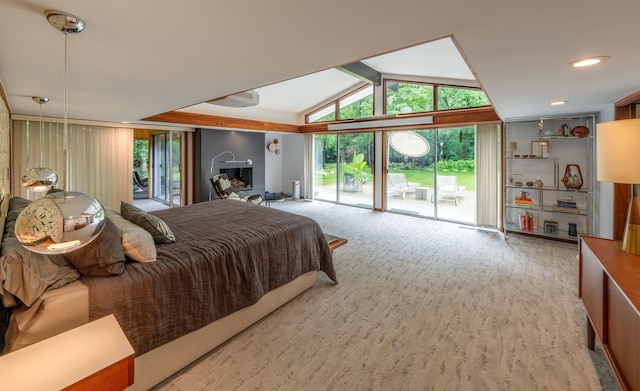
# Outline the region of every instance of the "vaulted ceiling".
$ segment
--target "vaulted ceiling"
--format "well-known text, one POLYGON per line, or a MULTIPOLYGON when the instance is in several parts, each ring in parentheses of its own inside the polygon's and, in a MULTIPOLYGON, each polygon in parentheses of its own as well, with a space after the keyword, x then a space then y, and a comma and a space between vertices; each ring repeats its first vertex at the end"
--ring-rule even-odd
POLYGON ((40 108, 30 97, 47 96, 51 101, 42 107, 42 116, 62 117, 63 109, 64 35, 51 27, 43 15, 46 9, 58 9, 84 18, 88 27, 80 34, 68 36, 68 118, 140 122, 144 118, 175 110, 295 124, 302 122, 305 111, 355 86, 359 81, 333 68, 360 60, 386 75, 401 75, 457 81, 483 86, 502 119, 600 111, 640 88, 640 53, 630 42, 640 7, 640 2, 630 0, 565 2, 542 0, 534 2, 500 0, 448 2, 356 0, 313 3, 288 0, 241 2, 231 0, 137 1, 117 0, 94 2, 78 0, 3 0, 0 4, 0 75, 12 114, 38 115, 40 108), (201 103, 249 89, 258 89, 262 101, 254 108, 230 109, 201 103), (575 59, 597 55, 611 56, 609 60, 593 68, 575 69, 568 64, 575 59), (564 106, 549 106, 553 100, 568 100, 564 106))

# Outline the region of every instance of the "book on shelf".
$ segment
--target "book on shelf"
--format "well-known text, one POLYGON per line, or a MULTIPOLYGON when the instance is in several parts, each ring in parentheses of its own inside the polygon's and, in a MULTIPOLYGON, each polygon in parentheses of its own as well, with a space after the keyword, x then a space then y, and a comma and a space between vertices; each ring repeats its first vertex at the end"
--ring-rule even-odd
POLYGON ((527 213, 518 215, 519 225, 520 230, 533 231, 535 230, 535 225, 536 223, 534 215, 527 212, 527 213))
POLYGON ((557 201, 557 207, 564 208, 577 208, 577 203, 576 201, 558 200, 557 201))
POLYGON ((570 213, 578 214, 581 213, 581 210, 574 207, 567 207, 553 206, 553 210, 557 212, 570 213))
POLYGON ((517 197, 516 196, 513 202, 515 205, 527 207, 533 207, 533 202, 531 198, 517 197))

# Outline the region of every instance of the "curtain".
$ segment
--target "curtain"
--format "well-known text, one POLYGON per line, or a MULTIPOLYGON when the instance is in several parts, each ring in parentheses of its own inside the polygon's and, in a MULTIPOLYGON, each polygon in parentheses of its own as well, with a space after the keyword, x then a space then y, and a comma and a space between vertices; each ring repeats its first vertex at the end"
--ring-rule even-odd
POLYGON ((64 125, 60 123, 32 121, 13 121, 13 142, 12 187, 14 194, 31 199, 39 197, 20 186, 21 177, 28 168, 37 167, 47 167, 53 169, 59 176, 57 187, 70 191, 77 191, 89 194, 99 200, 104 206, 119 210, 121 200, 131 202, 133 190, 132 168, 133 164, 133 129, 87 125, 69 124, 65 142, 64 125))
POLYGON ((476 165, 476 172, 477 176, 476 185, 477 209, 476 224, 481 227, 498 228, 501 192, 500 179, 500 159, 501 155, 500 138, 500 126, 497 122, 487 124, 478 124, 476 128, 476 146, 477 150, 476 165))
POLYGON ((314 173, 314 134, 304 134, 304 155, 303 159, 304 163, 303 170, 303 186, 302 193, 305 199, 313 199, 314 173))

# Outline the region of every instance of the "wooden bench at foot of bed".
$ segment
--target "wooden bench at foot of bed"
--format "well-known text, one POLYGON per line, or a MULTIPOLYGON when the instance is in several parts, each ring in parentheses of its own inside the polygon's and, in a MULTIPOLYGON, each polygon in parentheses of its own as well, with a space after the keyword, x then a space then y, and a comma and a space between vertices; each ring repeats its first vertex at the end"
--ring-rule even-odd
POLYGON ((329 246, 329 247, 332 252, 336 249, 348 243, 348 240, 344 238, 339 237, 329 234, 325 233, 325 238, 326 236, 329 246))

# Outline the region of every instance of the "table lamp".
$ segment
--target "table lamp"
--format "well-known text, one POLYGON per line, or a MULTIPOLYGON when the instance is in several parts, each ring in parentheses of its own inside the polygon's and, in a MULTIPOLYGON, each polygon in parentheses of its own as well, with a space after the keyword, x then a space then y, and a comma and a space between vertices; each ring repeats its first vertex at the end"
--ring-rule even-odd
POLYGON ((597 181, 619 183, 632 185, 632 195, 628 209, 622 245, 622 251, 633 254, 640 254, 640 153, 638 149, 640 142, 640 118, 636 119, 619 120, 597 124, 596 144, 597 152, 597 181))

